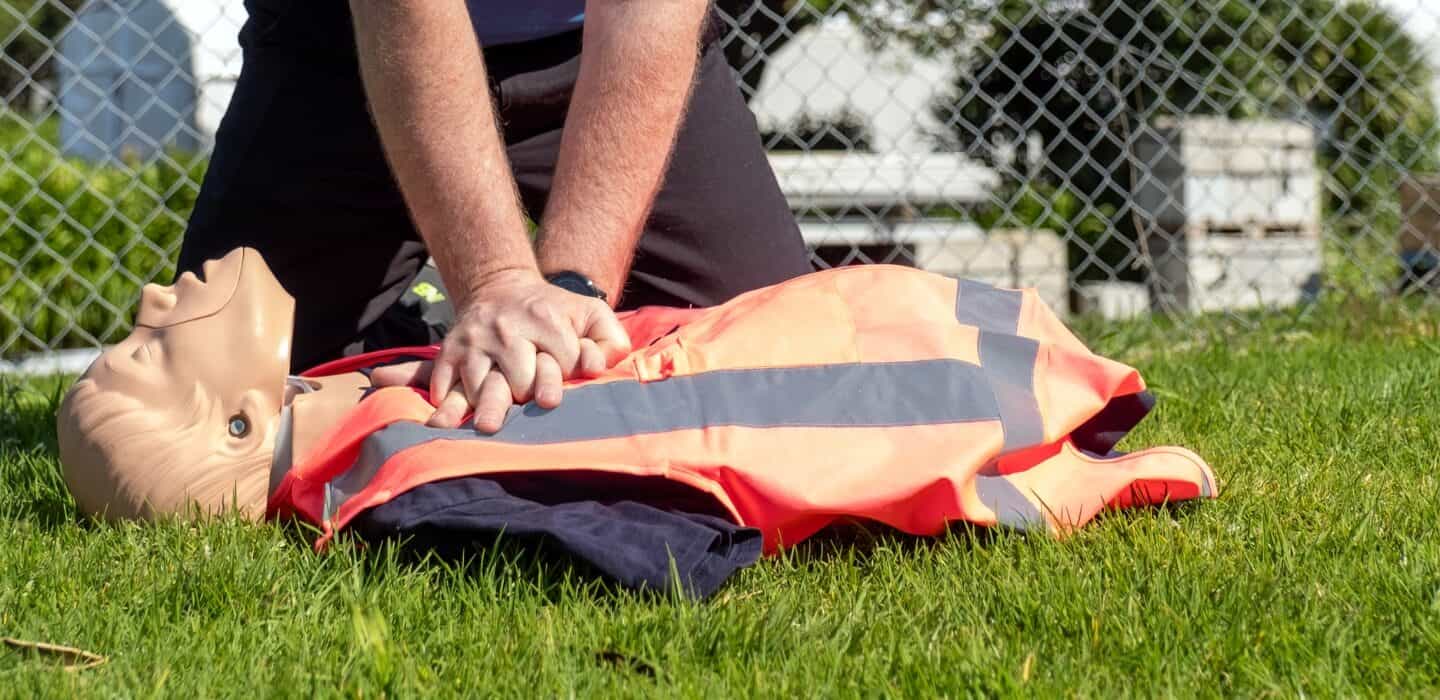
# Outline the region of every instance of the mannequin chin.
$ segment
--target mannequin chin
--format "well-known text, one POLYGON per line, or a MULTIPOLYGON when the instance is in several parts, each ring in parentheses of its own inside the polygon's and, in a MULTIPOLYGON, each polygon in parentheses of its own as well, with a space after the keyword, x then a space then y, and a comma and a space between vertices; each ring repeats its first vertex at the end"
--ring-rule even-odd
POLYGON ((294 304, 256 250, 241 247, 204 265, 204 281, 186 272, 171 286, 147 285, 142 292, 133 333, 98 357, 71 389, 60 406, 57 424, 63 476, 81 509, 88 514, 109 519, 153 519, 161 516, 236 510, 254 519, 264 515, 283 407, 293 398, 286 385, 294 304))

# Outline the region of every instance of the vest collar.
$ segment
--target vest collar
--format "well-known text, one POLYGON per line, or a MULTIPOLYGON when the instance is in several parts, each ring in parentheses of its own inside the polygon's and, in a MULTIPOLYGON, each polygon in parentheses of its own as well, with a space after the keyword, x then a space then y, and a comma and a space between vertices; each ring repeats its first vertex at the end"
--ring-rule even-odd
MULTIPOLYGON (((285 475, 291 468, 293 460, 293 416, 288 400, 281 409, 270 471, 268 495, 273 496, 285 475)), ((287 395, 293 390, 296 394, 312 393, 315 389, 308 383, 296 376, 287 376, 286 381, 287 395)))

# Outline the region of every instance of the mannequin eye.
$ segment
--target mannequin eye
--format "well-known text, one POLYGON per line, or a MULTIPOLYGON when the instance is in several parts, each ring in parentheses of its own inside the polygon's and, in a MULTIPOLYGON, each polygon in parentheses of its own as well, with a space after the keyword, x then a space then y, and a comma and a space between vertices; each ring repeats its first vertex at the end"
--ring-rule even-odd
POLYGON ((247 417, 242 414, 236 414, 229 419, 228 424, 228 431, 230 436, 238 438, 242 438, 249 434, 250 429, 250 425, 247 417))

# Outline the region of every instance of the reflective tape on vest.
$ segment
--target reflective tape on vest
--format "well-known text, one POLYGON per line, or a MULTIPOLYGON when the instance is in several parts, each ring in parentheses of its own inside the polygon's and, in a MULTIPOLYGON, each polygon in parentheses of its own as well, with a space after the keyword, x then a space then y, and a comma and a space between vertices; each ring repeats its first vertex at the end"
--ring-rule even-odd
MULTIPOLYGON (((557 408, 546 411, 532 403, 512 408, 499 432, 480 434, 469 425, 456 429, 440 429, 409 421, 394 423, 365 438, 356 462, 325 486, 323 514, 331 520, 346 502, 365 490, 385 463, 399 452, 436 441, 472 441, 538 445, 589 441, 719 427, 774 428, 797 427, 891 427, 997 421, 1003 434, 1002 455, 1044 443, 1045 428, 1034 388, 1039 341, 1018 335, 1024 299, 1023 293, 960 279, 955 296, 955 321, 978 329, 978 365, 953 359, 724 370, 674 376, 655 382, 622 381, 583 385, 567 389, 564 401, 557 408)), ((978 477, 976 492, 1003 525, 1018 527, 1044 518, 1037 507, 1004 477, 978 477)))
MULTIPOLYGON (((1013 353, 1001 354, 992 350, 996 371, 957 360, 938 360, 716 371, 646 383, 628 381, 586 385, 570 388, 560 406, 547 411, 532 403, 513 408, 498 433, 482 435, 469 426, 445 430, 407 421, 395 423, 366 438, 355 464, 331 481, 326 491, 325 517, 332 517, 348 499, 363 491, 383 464, 400 451, 438 440, 472 440, 535 445, 586 441, 716 427, 780 428, 785 427, 891 427, 999 420, 1006 435, 1042 436, 1038 410, 1026 412, 1011 405, 1024 402, 1014 394, 1030 382, 1013 353), (1006 419, 1020 422, 1005 427, 1006 419)), ((1034 352, 1029 354, 1032 375, 1034 352)))

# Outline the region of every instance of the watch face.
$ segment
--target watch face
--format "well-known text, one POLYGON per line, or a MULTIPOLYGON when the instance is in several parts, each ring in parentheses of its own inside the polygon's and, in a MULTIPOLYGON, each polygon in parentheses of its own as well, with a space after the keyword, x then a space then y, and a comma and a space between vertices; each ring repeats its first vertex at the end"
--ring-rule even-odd
POLYGON ((604 300, 607 295, 586 277, 574 272, 566 271, 551 275, 548 279, 554 285, 575 293, 604 300))

